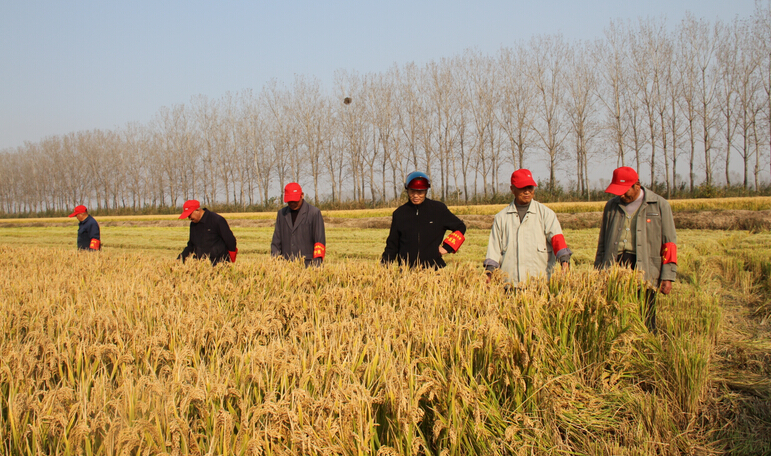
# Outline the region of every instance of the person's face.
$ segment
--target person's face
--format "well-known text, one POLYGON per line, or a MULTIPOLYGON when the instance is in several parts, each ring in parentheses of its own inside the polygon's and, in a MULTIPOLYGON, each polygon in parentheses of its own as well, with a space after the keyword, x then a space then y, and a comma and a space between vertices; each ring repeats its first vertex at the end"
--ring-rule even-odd
POLYGON ((188 217, 188 219, 192 221, 194 223, 199 223, 201 219, 204 212, 203 209, 199 208, 192 212, 188 217))
POLYGON ((415 205, 420 205, 426 200, 427 190, 422 190, 408 189, 408 196, 410 201, 415 205))
POLYGON ((80 213, 76 215, 77 220, 80 222, 84 221, 88 216, 88 214, 86 213, 80 213))
POLYGON ((300 198, 300 200, 287 202, 288 207, 293 211, 298 210, 301 206, 303 201, 304 195, 304 193, 301 193, 300 198))
POLYGON ((640 183, 638 181, 623 194, 619 196, 623 203, 626 204, 630 203, 636 200, 639 195, 641 187, 640 183))
POLYGON ((528 186, 521 188, 511 185, 511 190, 515 198, 515 203, 519 205, 524 205, 529 204, 532 200, 534 196, 535 188, 534 186, 528 186))

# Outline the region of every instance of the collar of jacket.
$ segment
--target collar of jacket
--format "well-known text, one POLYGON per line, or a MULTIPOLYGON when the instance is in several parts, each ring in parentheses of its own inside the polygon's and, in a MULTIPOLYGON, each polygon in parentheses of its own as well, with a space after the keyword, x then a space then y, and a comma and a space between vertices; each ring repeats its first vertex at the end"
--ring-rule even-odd
POLYGON ((199 220, 198 224, 199 223, 203 222, 207 217, 208 219, 208 215, 210 211, 206 208, 203 208, 204 213, 203 214, 199 220))
POLYGON ((407 203, 405 203, 411 207, 418 208, 418 209, 422 207, 431 200, 428 198, 427 198, 419 205, 415 205, 408 197, 407 203))
POLYGON ((300 223, 306 215, 308 211, 308 204, 305 200, 303 202, 298 210, 298 215, 293 225, 291 220, 292 214, 292 210, 289 206, 285 206, 286 210, 285 217, 288 224, 293 232, 300 224, 300 223))
MULTIPOLYGON (((510 213, 516 213, 518 212, 515 201, 512 201, 507 208, 507 212, 510 213)), ((534 213, 536 212, 534 208, 534 203, 536 203, 536 200, 532 199, 530 203, 527 210, 527 213, 534 213)))
MULTIPOLYGON (((643 201, 646 204, 657 203, 658 199, 658 195, 652 191, 646 188, 641 186, 641 188, 644 192, 643 201)), ((622 204, 621 202, 620 195, 616 195, 611 201, 615 201, 616 205, 620 206, 622 204)))

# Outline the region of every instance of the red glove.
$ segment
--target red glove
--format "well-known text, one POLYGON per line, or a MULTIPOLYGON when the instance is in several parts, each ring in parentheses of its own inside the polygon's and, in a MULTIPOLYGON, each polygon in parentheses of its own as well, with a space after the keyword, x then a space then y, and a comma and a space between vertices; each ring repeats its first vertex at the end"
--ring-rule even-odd
POLYGON ((231 251, 227 252, 229 253, 231 263, 235 263, 237 254, 238 253, 238 249, 234 250, 236 251, 231 251))

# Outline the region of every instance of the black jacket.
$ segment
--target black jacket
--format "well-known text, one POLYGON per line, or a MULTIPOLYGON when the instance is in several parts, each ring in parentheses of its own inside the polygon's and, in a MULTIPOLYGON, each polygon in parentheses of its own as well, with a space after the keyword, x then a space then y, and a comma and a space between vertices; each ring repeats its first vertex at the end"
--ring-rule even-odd
POLYGON ((89 214, 82 222, 79 222, 77 244, 78 249, 89 250, 98 250, 96 249, 91 249, 91 240, 94 239, 100 240, 100 229, 96 220, 89 214))
POLYGON ((213 265, 223 261, 230 262, 229 252, 236 252, 236 239, 231 230, 226 220, 221 216, 204 208, 204 213, 198 223, 190 222, 190 235, 188 244, 178 258, 184 260, 192 255, 197 258, 201 258, 208 257, 213 265))
MULTIPOLYGON (((443 241, 446 231, 466 233, 466 226, 458 217, 451 213, 445 204, 427 198, 423 203, 417 206, 409 201, 394 211, 390 231, 382 257, 381 262, 388 263, 397 260, 401 263, 407 263, 411 268, 419 264, 424 267, 442 268, 446 265, 438 250, 443 241)), ((450 252, 454 250, 445 244, 445 248, 450 252)))

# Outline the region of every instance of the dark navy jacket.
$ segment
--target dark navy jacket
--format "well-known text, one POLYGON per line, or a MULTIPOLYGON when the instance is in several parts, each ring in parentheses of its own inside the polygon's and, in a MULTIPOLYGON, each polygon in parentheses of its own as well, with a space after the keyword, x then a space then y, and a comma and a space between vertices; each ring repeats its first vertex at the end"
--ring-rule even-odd
POLYGON ((443 241, 446 231, 454 232, 459 231, 465 235, 466 227, 462 220, 450 212, 444 203, 427 198, 422 204, 416 206, 409 201, 395 210, 392 217, 392 223, 381 262, 388 263, 397 260, 401 263, 407 263, 411 268, 419 264, 424 267, 441 268, 447 266, 438 250, 443 241))
POLYGON ((92 239, 100 240, 100 229, 96 220, 89 214, 83 221, 79 223, 77 242, 78 249, 89 250, 92 239))
POLYGON ((204 208, 204 213, 198 223, 190 222, 190 235, 188 244, 178 258, 184 260, 192 255, 197 258, 209 258, 213 265, 223 261, 230 262, 229 252, 236 252, 236 239, 231 230, 226 220, 221 216, 204 208))

